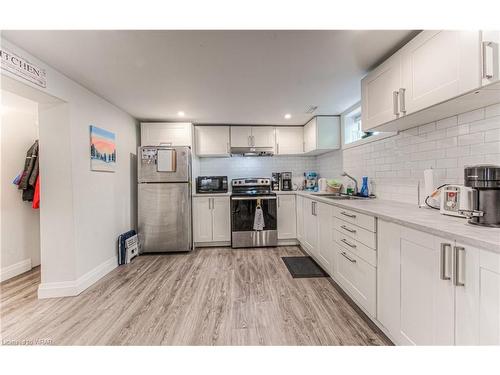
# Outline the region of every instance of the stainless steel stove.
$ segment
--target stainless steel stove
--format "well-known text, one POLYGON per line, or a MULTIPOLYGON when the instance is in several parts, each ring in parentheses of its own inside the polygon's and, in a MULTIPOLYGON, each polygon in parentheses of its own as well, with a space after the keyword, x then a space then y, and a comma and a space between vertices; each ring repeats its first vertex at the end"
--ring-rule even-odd
POLYGON ((231 240, 233 248, 252 247, 264 247, 277 246, 277 201, 276 194, 271 191, 271 178, 242 178, 232 180, 231 209, 231 223, 232 235, 231 240), (254 223, 256 210, 259 205, 262 210, 265 227, 261 230, 256 230, 255 221, 254 223))

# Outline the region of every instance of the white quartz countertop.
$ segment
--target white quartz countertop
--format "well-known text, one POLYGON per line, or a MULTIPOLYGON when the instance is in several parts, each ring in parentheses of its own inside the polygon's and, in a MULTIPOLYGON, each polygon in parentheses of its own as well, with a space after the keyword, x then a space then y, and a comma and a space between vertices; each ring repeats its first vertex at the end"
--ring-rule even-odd
POLYGON ((194 192, 193 197, 225 197, 225 196, 229 197, 231 194, 231 192, 226 192, 228 193, 195 193, 194 192))
POLYGON ((454 217, 440 214, 439 211, 428 208, 419 208, 414 205, 392 201, 376 199, 366 200, 333 200, 313 193, 302 191, 296 191, 295 193, 319 201, 373 216, 388 221, 438 236, 453 239, 460 243, 493 251, 500 253, 500 228, 490 228, 468 224, 465 218, 454 217))

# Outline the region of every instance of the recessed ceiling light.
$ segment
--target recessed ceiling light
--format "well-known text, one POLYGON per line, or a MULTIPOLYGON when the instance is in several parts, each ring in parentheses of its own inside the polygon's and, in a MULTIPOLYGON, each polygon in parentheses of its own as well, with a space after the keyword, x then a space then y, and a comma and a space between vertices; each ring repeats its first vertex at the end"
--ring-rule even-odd
POLYGON ((184 111, 178 111, 177 115, 180 117, 184 117, 185 115, 184 111))
POLYGON ((292 117, 291 114, 288 113, 284 115, 285 120, 286 119, 290 119, 292 117))

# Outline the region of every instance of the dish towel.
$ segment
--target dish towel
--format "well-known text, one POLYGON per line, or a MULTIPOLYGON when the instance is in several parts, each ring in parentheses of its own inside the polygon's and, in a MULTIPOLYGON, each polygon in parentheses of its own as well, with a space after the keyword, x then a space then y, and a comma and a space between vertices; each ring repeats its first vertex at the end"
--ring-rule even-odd
POLYGON ((265 227, 264 216, 262 209, 260 206, 258 206, 255 211, 253 229, 257 231, 262 231, 264 228, 265 227))

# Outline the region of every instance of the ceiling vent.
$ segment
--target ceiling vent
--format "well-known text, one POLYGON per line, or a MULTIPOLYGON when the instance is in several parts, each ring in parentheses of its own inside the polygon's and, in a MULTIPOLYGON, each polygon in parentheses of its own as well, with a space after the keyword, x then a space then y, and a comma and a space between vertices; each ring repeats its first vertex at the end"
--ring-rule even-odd
POLYGON ((311 105, 306 109, 306 113, 311 114, 315 112, 318 107, 319 106, 311 105))

